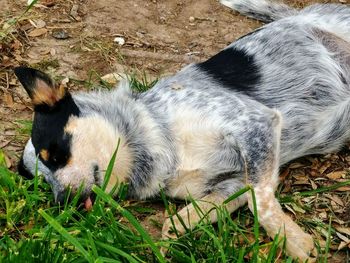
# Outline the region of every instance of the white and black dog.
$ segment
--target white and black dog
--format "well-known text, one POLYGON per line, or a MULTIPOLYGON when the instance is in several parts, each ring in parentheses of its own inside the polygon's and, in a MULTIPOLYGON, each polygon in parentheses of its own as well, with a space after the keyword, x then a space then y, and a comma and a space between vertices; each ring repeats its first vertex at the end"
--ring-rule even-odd
MULTIPOLYGON (((337 151, 350 137, 350 8, 343 5, 328 4, 310 6, 300 11, 279 3, 272 3, 265 0, 221 0, 223 4, 251 17, 270 23, 239 39, 205 62, 189 65, 173 76, 161 79, 152 89, 143 93, 132 93, 127 82, 122 82, 116 90, 71 94, 61 86, 56 86, 48 76, 37 70, 22 67, 15 69, 15 73, 31 98, 35 111, 31 140, 27 144, 19 166, 20 173, 34 174, 37 154, 39 158, 39 169, 51 185, 57 201, 61 201, 68 187, 75 191, 82 185, 85 202, 89 204, 92 185, 101 183, 104 179, 104 172, 120 138, 120 144, 114 171, 106 190, 111 190, 116 183, 127 182, 129 197, 143 199, 158 195, 161 187, 171 197, 184 199, 190 196, 198 200, 199 207, 204 211, 208 211, 211 221, 216 222, 216 212, 212 209, 246 185, 251 185, 255 191, 259 221, 271 237, 285 235, 287 252, 293 257, 306 260, 314 246, 311 236, 307 234, 283 212, 274 194, 279 181, 278 176, 279 167, 293 159, 310 154, 322 154, 337 151)), ((201 219, 191 203, 179 212, 188 228, 192 227, 201 219)), ((253 209, 251 194, 246 194, 226 205, 227 209, 232 212, 246 203, 253 209)), ((170 237, 171 220, 166 220, 163 229, 163 237, 170 237)), ((186 231, 178 219, 174 218, 175 226, 180 233, 186 231)))

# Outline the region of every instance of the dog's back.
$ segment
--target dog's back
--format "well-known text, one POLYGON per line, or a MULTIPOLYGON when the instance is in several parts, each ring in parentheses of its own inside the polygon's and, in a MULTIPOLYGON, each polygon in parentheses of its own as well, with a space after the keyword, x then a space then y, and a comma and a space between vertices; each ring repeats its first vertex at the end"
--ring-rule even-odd
POLYGON ((298 11, 283 4, 262 0, 221 0, 223 4, 253 18, 267 22, 275 21, 242 38, 230 45, 231 48, 242 50, 253 57, 255 65, 259 68, 260 82, 254 89, 247 90, 247 94, 270 108, 277 108, 282 114, 284 121, 281 142, 281 164, 296 158, 308 154, 332 152, 338 149, 349 137, 348 128, 349 124, 350 72, 350 9, 343 5, 314 5, 298 11))

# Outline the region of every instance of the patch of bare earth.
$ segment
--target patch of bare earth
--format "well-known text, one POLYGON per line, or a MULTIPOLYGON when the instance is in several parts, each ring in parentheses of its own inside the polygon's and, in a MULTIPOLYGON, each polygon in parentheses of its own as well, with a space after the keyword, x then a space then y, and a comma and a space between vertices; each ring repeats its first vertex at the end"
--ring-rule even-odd
MULTIPOLYGON (((8 158, 8 166, 14 169, 29 134, 23 134, 21 123, 17 120, 31 120, 32 109, 27 96, 14 77, 12 68, 19 65, 30 65, 46 71, 57 77, 69 77, 68 87, 73 90, 84 89, 90 86, 90 81, 96 81, 96 76, 112 72, 145 72, 153 77, 173 73, 189 63, 203 60, 211 56, 239 37, 259 27, 261 23, 239 15, 224 7, 214 0, 190 0, 184 1, 162 0, 140 0, 126 1, 104 0, 99 1, 85 0, 42 0, 31 11, 20 17, 25 9, 27 1, 1 0, 0 29, 7 28, 8 37, 0 43, 0 146, 8 158), (15 26, 8 28, 11 18, 21 17, 15 26), (120 45, 113 40, 117 37, 124 40, 124 44, 120 45)), ((297 161, 282 169, 281 174, 284 183, 281 187, 281 196, 294 201, 284 204, 285 210, 310 232, 323 245, 327 235, 327 226, 331 220, 334 231, 331 237, 331 255, 330 262, 342 262, 350 243, 350 190, 348 186, 309 196, 292 195, 292 193, 316 190, 349 180, 350 152, 348 148, 339 153, 326 156, 308 157, 297 161)), ((163 219, 161 206, 157 204, 152 215, 143 218, 143 224, 155 237, 159 237, 160 230, 159 226, 163 219)), ((339 0, 327 1, 290 0, 285 2, 298 8, 313 3, 339 2, 339 0)))

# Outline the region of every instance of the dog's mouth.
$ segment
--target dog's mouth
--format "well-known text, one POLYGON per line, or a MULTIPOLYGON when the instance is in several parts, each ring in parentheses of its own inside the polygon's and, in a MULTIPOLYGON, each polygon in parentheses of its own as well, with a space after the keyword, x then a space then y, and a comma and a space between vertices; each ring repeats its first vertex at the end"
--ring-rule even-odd
POLYGON ((88 212, 92 210, 93 202, 91 197, 89 196, 84 202, 84 206, 86 211, 88 211, 88 212))
POLYGON ((95 202, 96 198, 96 194, 94 193, 90 193, 90 194, 82 198, 81 199, 80 203, 81 205, 80 207, 84 209, 88 212, 90 212, 92 210, 94 202, 95 202))
MULTIPOLYGON (((92 210, 93 204, 96 198, 96 195, 94 193, 90 193, 85 200, 84 202, 83 200, 85 210, 89 212, 90 211, 92 210)), ((93 167, 93 174, 95 182, 95 184, 100 185, 100 178, 98 176, 99 171, 99 167, 96 163, 93 167)))

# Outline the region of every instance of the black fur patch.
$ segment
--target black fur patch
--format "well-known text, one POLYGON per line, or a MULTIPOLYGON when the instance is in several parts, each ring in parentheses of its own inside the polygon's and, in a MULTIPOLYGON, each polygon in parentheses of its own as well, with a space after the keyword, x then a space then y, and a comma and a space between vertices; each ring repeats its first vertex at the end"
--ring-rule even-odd
POLYGON ((215 175, 215 176, 208 180, 206 184, 208 189, 212 189, 214 187, 218 184, 224 181, 235 178, 240 175, 241 175, 241 173, 233 172, 224 172, 226 173, 222 173, 215 175))
POLYGON ((49 154, 49 161, 41 160, 50 170, 54 171, 66 164, 70 156, 70 149, 71 135, 64 133, 64 129, 70 116, 79 116, 80 112, 78 108, 70 94, 66 94, 64 98, 59 101, 52 107, 45 105, 39 105, 35 107, 35 112, 32 133, 32 141, 37 155, 43 149, 47 150, 49 154))
POLYGON ((238 50, 234 48, 227 48, 206 61, 198 64, 199 68, 204 71, 215 80, 220 82, 226 87, 233 90, 249 95, 251 92, 259 82, 260 78, 259 70, 256 64, 255 65, 254 57, 247 54, 242 50, 238 50))
POLYGON ((32 179, 34 178, 33 174, 29 171, 28 171, 24 165, 23 159, 23 155, 18 163, 17 170, 19 174, 27 179, 32 179))

